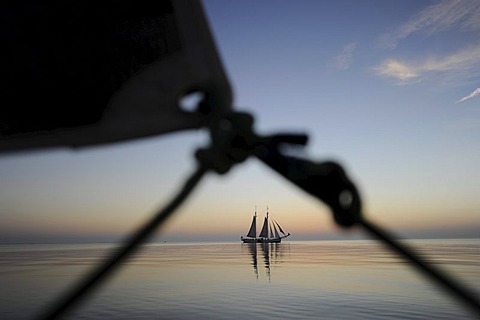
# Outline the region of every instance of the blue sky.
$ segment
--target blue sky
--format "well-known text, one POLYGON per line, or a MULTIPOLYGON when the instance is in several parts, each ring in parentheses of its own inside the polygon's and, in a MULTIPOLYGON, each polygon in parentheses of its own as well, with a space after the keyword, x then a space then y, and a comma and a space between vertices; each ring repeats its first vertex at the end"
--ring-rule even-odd
MULTIPOLYGON (((233 88, 235 108, 250 112, 255 116, 256 129, 263 134, 283 131, 308 133, 311 142, 301 154, 316 160, 334 159, 341 162, 360 188, 367 216, 403 235, 423 230, 427 235, 480 236, 480 230, 480 60, 480 1, 231 1, 209 0, 204 5, 217 46, 233 88)), ((0 156, 0 212, 2 241, 44 241, 68 239, 108 239, 121 238, 145 220, 172 195, 194 166, 193 151, 208 141, 206 133, 192 131, 79 151, 61 150, 5 155, 0 156)), ((209 175, 187 203, 161 232, 164 239, 190 240, 205 239, 235 240, 247 231, 255 204, 261 216, 268 206, 279 222, 297 238, 321 238, 335 233, 350 238, 357 233, 345 234, 336 229, 326 208, 291 185, 252 158, 225 176, 209 175)))

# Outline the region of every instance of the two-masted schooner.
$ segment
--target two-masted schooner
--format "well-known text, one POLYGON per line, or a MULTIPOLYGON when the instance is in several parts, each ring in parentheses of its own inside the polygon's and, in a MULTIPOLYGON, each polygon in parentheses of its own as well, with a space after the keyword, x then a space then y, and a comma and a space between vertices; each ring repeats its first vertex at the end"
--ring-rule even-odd
POLYGON ((285 233, 279 223, 273 219, 269 222, 269 214, 267 209, 266 217, 265 217, 262 229, 257 238, 256 233, 256 221, 257 215, 256 210, 250 227, 250 228, 246 236, 242 236, 241 239, 244 243, 280 243, 283 238, 290 236, 290 233, 285 233))

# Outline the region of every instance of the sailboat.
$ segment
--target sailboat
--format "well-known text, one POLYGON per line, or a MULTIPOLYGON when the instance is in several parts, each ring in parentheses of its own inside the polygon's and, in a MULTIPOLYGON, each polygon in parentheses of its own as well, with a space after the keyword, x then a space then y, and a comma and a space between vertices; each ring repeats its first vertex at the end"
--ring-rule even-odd
POLYGON ((257 238, 256 233, 256 221, 257 215, 256 211, 255 211, 250 228, 246 236, 241 236, 242 243, 280 243, 283 238, 290 236, 290 233, 285 233, 279 223, 273 219, 269 222, 269 214, 267 209, 266 217, 265 217, 262 229, 257 238))

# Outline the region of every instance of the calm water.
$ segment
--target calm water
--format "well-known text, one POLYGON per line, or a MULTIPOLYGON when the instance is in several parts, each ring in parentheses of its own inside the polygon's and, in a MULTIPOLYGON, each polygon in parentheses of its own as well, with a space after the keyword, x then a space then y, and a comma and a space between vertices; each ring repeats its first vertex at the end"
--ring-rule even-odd
MULTIPOLYGON (((243 319, 271 319, 276 317, 284 319, 472 319, 473 315, 455 300, 427 281, 402 260, 397 258, 373 241, 357 241, 287 242, 279 244, 257 245, 233 243, 171 244, 149 244, 109 281, 70 315, 68 319, 243 319)), ((28 319, 34 317, 113 248, 113 244, 81 244, 75 245, 0 245, 0 319, 28 319)), ((442 268, 454 274, 480 295, 480 239, 470 240, 418 240, 408 242, 442 268)))

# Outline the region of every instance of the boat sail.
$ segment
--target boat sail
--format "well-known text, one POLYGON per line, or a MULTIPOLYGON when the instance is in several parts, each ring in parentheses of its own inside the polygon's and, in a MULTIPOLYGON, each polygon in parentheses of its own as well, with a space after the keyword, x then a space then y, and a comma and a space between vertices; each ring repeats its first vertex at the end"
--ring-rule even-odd
POLYGON ((269 213, 267 208, 266 216, 264 219, 263 226, 257 238, 256 233, 256 224, 257 214, 255 209, 255 211, 250 228, 246 236, 241 237, 242 242, 247 243, 280 243, 283 238, 290 236, 290 233, 285 233, 282 228, 276 220, 272 219, 269 222, 269 213))

